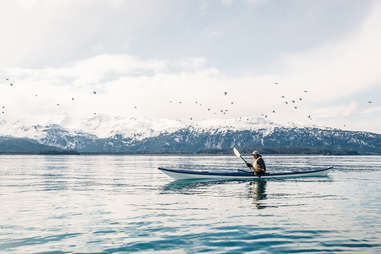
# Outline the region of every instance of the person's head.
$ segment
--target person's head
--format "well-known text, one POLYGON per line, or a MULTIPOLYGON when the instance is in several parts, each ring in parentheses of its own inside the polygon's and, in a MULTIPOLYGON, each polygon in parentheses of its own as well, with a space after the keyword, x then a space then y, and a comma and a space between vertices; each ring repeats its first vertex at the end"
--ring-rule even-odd
POLYGON ((252 154, 255 159, 256 159, 261 156, 258 151, 253 151, 252 154))

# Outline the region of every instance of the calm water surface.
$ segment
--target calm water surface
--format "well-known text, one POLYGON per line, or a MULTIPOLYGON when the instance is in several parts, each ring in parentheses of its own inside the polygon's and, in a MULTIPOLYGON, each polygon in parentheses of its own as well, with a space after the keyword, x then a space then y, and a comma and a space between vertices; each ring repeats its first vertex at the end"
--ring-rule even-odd
POLYGON ((0 253, 115 253, 134 252, 191 253, 201 252, 228 253, 256 252, 263 253, 326 252, 381 253, 381 156, 264 156, 270 171, 285 171, 297 169, 324 167, 334 165, 335 169, 326 177, 260 181, 173 181, 155 168, 159 166, 174 168, 182 167, 200 169, 243 169, 244 165, 233 156, 0 156, 0 253))

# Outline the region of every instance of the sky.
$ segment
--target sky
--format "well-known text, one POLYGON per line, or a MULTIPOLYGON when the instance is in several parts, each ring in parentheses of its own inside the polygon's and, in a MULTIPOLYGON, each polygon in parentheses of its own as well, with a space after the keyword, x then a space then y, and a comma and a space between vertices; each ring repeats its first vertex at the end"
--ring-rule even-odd
POLYGON ((185 1, 175 0, 152 1, 94 0, 2 0, 0 4, 0 30, 2 34, 0 48, 0 120, 17 121, 71 123, 96 115, 108 115, 126 117, 145 117, 155 119, 176 119, 192 121, 214 118, 235 118, 266 115, 269 120, 281 123, 293 122, 308 125, 326 126, 351 130, 363 130, 381 133, 381 73, 378 62, 381 56, 381 1, 324 0, 320 1, 220 0, 211 1, 201 0, 185 1))

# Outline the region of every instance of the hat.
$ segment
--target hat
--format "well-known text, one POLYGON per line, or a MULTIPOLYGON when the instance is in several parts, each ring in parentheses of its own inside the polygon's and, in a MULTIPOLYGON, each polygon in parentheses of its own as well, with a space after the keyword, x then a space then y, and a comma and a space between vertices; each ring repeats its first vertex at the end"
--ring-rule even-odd
POLYGON ((258 151, 254 151, 253 150, 252 155, 260 155, 258 151))

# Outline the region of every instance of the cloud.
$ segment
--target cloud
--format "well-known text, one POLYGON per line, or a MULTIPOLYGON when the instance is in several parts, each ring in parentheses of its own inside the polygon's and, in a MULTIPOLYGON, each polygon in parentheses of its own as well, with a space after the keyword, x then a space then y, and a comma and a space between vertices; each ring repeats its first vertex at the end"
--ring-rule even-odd
POLYGON ((248 3, 253 4, 262 4, 266 2, 268 0, 247 0, 248 3))
POLYGON ((231 5, 233 2, 233 0, 221 0, 221 3, 224 5, 231 5))
POLYGON ((326 107, 317 109, 312 115, 315 117, 322 118, 331 118, 344 117, 348 117, 353 116, 359 114, 360 109, 359 109, 358 103, 354 101, 352 101, 352 102, 348 104, 331 107, 326 107))
POLYGON ((367 109, 364 110, 364 113, 369 114, 373 114, 378 113, 380 112, 381 114, 381 106, 377 106, 375 107, 371 107, 367 109))
POLYGON ((0 31, 2 31, 2 46, 0 50, 0 66, 6 67, 17 66, 39 68, 49 66, 59 66, 97 55, 106 54, 124 53, 128 50, 130 42, 134 41, 141 30, 150 28, 155 29, 151 24, 160 24, 160 20, 165 13, 166 5, 157 3, 153 1, 117 1, 87 0, 81 1, 69 0, 65 1, 53 0, 41 0, 29 1, 20 0, 16 1, 0 1, 0 31))
MULTIPOLYGON (((268 0, 247 0, 247 3, 252 4, 261 4, 267 1, 268 0)), ((221 3, 224 5, 229 6, 233 4, 233 0, 221 0, 221 3)), ((236 1, 238 0, 234 0, 236 1)))
MULTIPOLYGON (((27 117, 60 119, 70 114, 75 118, 91 115, 95 112, 128 116, 141 114, 151 116, 160 115, 164 117, 181 117, 190 113, 182 111, 197 99, 204 96, 203 92, 211 90, 204 85, 208 80, 215 79, 218 73, 216 69, 205 67, 205 59, 201 58, 180 59, 176 61, 165 61, 152 59, 146 60, 127 55, 100 55, 92 58, 85 59, 64 67, 35 69, 17 68, 2 69, 4 76, 9 77, 15 82, 14 87, 10 87, 8 81, 3 80, 0 84, 0 99, 7 107, 7 114, 16 118, 23 118, 27 117), (169 105, 169 100, 188 100, 188 106, 184 103, 185 107, 169 105)), ((222 95, 223 91, 218 92, 222 95)))
MULTIPOLYGON (((197 54, 190 58, 185 54, 174 58, 150 57, 118 51, 113 53, 113 44, 97 37, 99 31, 107 31, 108 25, 120 22, 117 18, 107 25, 100 24, 109 17, 99 12, 105 4, 109 14, 121 8, 123 15, 131 14, 128 20, 139 25, 126 25, 127 34, 133 34, 141 28, 154 29, 149 23, 155 23, 160 17, 147 21, 147 15, 157 9, 148 4, 147 13, 140 13, 141 9, 135 6, 133 2, 115 1, 110 6, 102 1, 96 1, 95 10, 89 10, 90 14, 85 13, 91 4, 87 1, 79 3, 71 1, 66 5, 59 1, 54 1, 52 6, 43 1, 39 4, 37 13, 32 3, 20 2, 23 9, 12 18, 17 19, 12 30, 4 25, 5 20, 12 17, 0 10, 2 27, 9 36, 3 40, 6 50, 0 49, 0 67, 0 72, 15 81, 15 87, 10 87, 3 79, 0 83, 0 101, 7 106, 7 117, 22 118, 49 119, 73 123, 76 119, 98 113, 113 115, 134 116, 139 115, 157 118, 186 118, 203 119, 213 117, 236 117, 247 115, 269 114, 272 120, 283 122, 291 121, 308 122, 307 115, 314 114, 323 125, 329 119, 355 117, 368 112, 361 109, 356 99, 357 92, 377 87, 381 82, 381 74, 378 69, 378 61, 381 57, 381 20, 378 18, 381 12, 381 4, 375 3, 370 14, 356 30, 345 37, 319 45, 311 49, 285 53, 274 63, 279 71, 257 71, 235 74, 212 63, 209 55, 197 54), (49 53, 55 46, 62 51, 62 56, 69 52, 76 56, 56 64, 46 61, 47 65, 25 66, 16 64, 25 59, 25 55, 33 54, 36 46, 37 57, 55 58, 48 53, 44 56, 45 48, 49 53), (284 104, 280 96, 285 96, 287 100, 303 97, 303 101, 298 102, 298 111, 284 104), (62 15, 55 16, 48 13, 44 16, 39 17, 44 8, 62 10, 62 15), (74 24, 82 19, 79 14, 84 14, 85 25, 77 30, 74 24), (48 35, 52 31, 64 35, 53 40, 48 35), (70 11, 74 12, 71 20, 63 19, 70 11), (221 109, 229 109, 228 116, 219 113, 221 109), (30 28, 29 32, 19 34, 16 30, 26 31, 25 27, 30 28), (347 103, 337 102, 341 98, 349 98, 347 103), (77 48, 93 48, 84 53, 77 48), (27 37, 31 44, 23 47, 27 37), (67 30, 69 26, 74 26, 74 31, 67 30), (201 102, 203 106, 196 105, 195 101, 201 102), (8 52, 17 52, 15 57, 8 52), (271 114, 272 110, 276 110, 277 114, 271 114), (29 20, 33 25, 28 27, 29 20), (229 96, 223 95, 226 90, 229 96), (73 11, 73 6, 79 9, 73 11), (49 43, 43 41, 48 38, 49 43), (95 18, 99 14, 101 18, 95 18)), ((122 44, 128 46, 133 37, 127 39, 123 37, 118 47, 122 44)), ((157 48, 158 56, 161 49, 156 41, 149 44, 153 48, 157 48)), ((367 123, 378 120, 372 118, 365 121, 362 128, 368 128, 367 123)), ((238 49, 225 48, 233 56, 238 49)), ((215 27, 211 26, 206 32, 214 31, 215 27)), ((16 8, 12 2, 7 8, 16 8)), ((381 101, 380 97, 375 97, 374 101, 381 101)), ((218 43, 212 47, 219 47, 218 43)), ((229 63, 230 58, 224 60, 229 63)), ((176 46, 176 41, 171 45, 176 46)), ((111 29, 117 29, 115 25, 111 29)))
POLYGON ((131 1, 84 0, 80 1, 72 0, 61 1, 57 0, 11 1, 0 1, 0 29, 3 35, 0 50, 0 67, 24 67, 29 68, 58 67, 103 54, 126 54, 147 59, 175 59, 201 56, 207 58, 209 63, 225 72, 243 73, 254 69, 258 73, 265 71, 275 73, 279 72, 276 63, 282 53, 292 53, 317 47, 322 43, 336 39, 354 30, 368 11, 369 1, 345 3, 339 0, 315 3, 307 2, 297 2, 279 3, 267 1, 262 6, 262 1, 232 1, 229 9, 218 1, 174 1, 170 0, 160 1, 149 0, 131 1))
POLYGON ((282 60, 285 67, 282 72, 281 78, 284 78, 291 86, 311 88, 316 96, 316 100, 328 100, 337 98, 343 96, 354 94, 365 89, 369 89, 381 83, 381 72, 378 71, 378 63, 381 58, 381 50, 379 46, 381 43, 381 19, 379 19, 381 12, 381 4, 378 3, 374 5, 371 13, 357 31, 344 38, 333 43, 332 42, 310 51, 297 53, 290 55, 285 55, 282 60))

